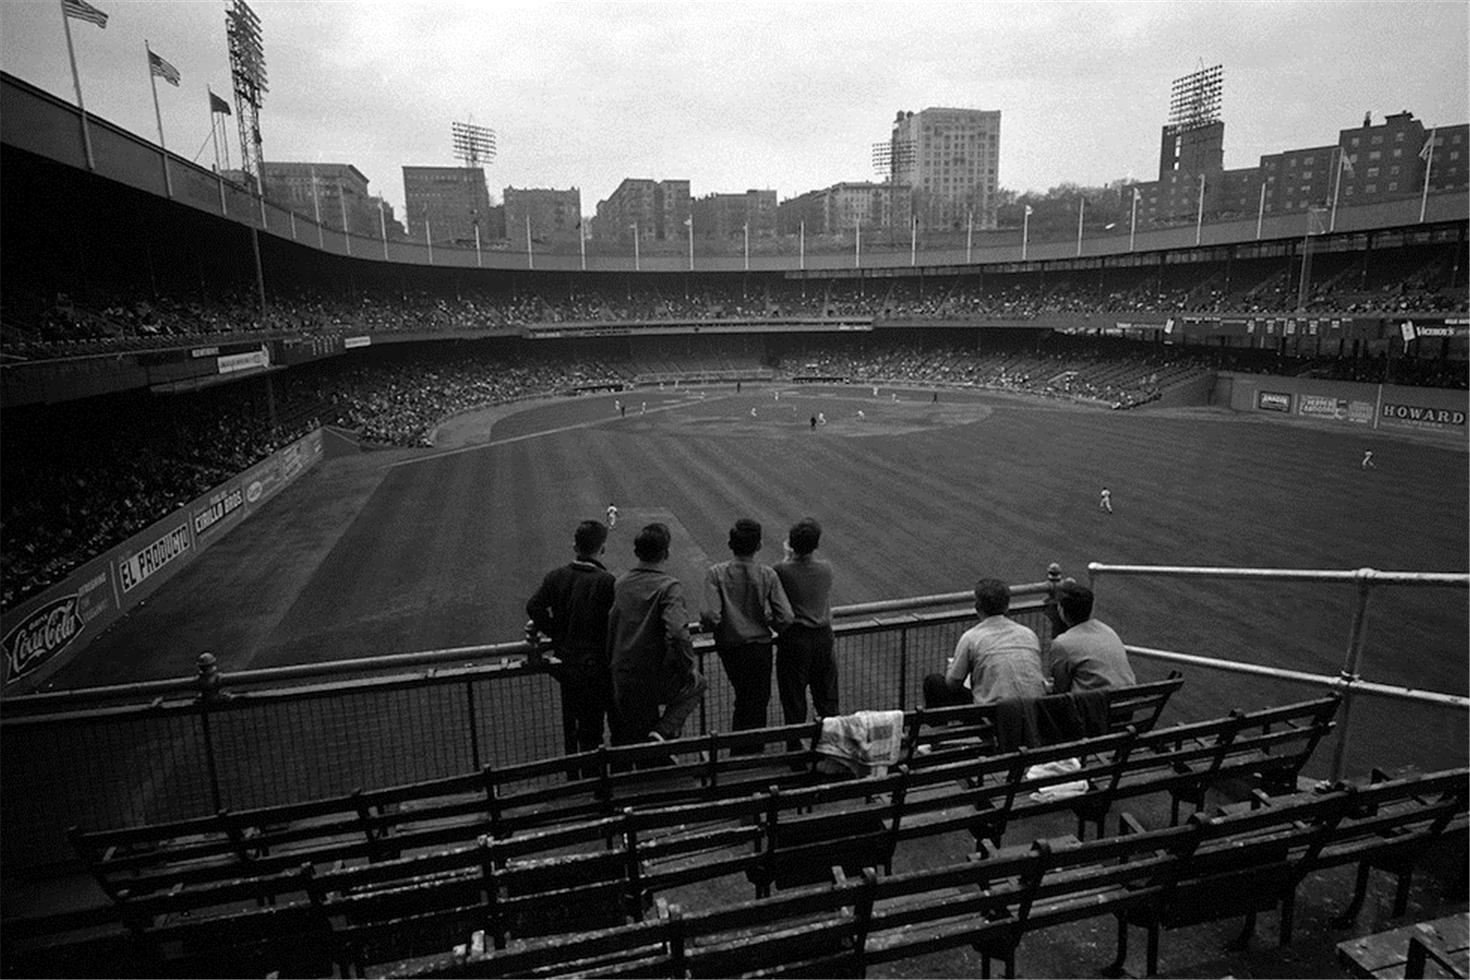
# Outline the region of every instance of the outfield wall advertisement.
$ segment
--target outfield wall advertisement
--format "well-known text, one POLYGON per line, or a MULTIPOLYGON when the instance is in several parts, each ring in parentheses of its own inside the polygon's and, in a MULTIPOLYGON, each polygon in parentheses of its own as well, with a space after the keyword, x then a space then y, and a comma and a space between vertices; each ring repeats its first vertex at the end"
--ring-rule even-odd
POLYGON ((193 501, 76 570, 62 582, 5 614, 0 622, 0 646, 3 650, 4 678, 0 694, 27 693, 83 651, 91 640, 189 564, 203 549, 214 543, 323 457, 322 431, 318 429, 193 501))
POLYGON ((1290 416, 1371 430, 1431 433, 1463 441, 1467 434, 1467 393, 1462 390, 1381 385, 1302 378, 1274 377, 1221 372, 1213 401, 1238 410, 1290 416))

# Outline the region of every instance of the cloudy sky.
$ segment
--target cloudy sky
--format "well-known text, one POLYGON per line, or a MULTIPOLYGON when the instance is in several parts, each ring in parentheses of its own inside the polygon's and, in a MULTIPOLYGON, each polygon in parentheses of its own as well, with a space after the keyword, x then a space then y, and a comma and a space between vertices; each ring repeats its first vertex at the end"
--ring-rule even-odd
MULTIPOLYGON (((694 195, 774 187, 782 199, 839 181, 872 179, 870 145, 887 137, 895 111, 944 106, 1001 110, 1000 185, 1038 191, 1065 181, 1091 183, 1154 174, 1171 79, 1205 65, 1224 65, 1225 166, 1253 166, 1262 153, 1334 141, 1338 129, 1407 108, 1430 126, 1467 122, 1469 5, 1460 0, 1201 2, 822 2, 487 2, 435 0, 256 0, 270 82, 260 118, 266 159, 354 163, 402 214, 402 165, 453 165, 450 122, 469 121, 495 129, 500 150, 487 175, 495 198, 504 186, 580 188, 586 213, 625 177, 688 178, 694 195)), ((181 88, 158 84, 164 131, 169 149, 208 166, 213 161, 205 87, 230 93, 224 0, 90 0, 110 16, 106 29, 71 21, 84 98, 89 110, 151 140, 157 140, 144 41, 181 71, 181 88)), ((58 0, 5 0, 0 5, 0 68, 74 103, 58 0)))

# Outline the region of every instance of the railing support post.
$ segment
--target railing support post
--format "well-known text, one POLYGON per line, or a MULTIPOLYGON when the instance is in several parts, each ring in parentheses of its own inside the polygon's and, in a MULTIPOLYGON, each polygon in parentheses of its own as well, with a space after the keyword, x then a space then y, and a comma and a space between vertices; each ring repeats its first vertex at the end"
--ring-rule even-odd
POLYGON ((466 680, 465 686, 468 728, 473 769, 479 770, 481 766, 476 705, 474 691, 474 680, 466 680))
POLYGON ((1354 698, 1353 684, 1360 679, 1360 662, 1366 638, 1367 606, 1376 573, 1372 568, 1360 568, 1356 574, 1357 592, 1344 665, 1340 673, 1341 687, 1343 700, 1339 712, 1338 735, 1334 748, 1329 777, 1334 782, 1343 778, 1351 733, 1351 714, 1354 698))
POLYGON ((199 713, 205 760, 215 813, 223 809, 222 795, 219 782, 217 761, 215 757, 210 720, 210 706, 225 696, 221 688, 221 677, 215 656, 207 651, 200 654, 196 660, 197 670, 196 684, 199 692, 196 703, 199 713))
POLYGON ((1061 567, 1058 563, 1054 562, 1049 564, 1047 571, 1048 593, 1044 605, 1045 614, 1051 626, 1051 639, 1065 631, 1065 624, 1061 622, 1057 602, 1057 590, 1062 581, 1061 567))
POLYGON ((902 627, 899 632, 898 700, 897 706, 900 710, 904 710, 907 700, 908 644, 908 627, 902 627))

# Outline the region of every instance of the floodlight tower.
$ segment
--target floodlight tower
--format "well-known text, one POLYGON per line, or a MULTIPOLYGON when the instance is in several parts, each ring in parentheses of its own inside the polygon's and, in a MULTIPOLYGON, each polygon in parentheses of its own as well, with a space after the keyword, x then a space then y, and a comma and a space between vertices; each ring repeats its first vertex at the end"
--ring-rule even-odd
MULTIPOLYGON (((496 136, 492 129, 467 122, 454 121, 451 125, 451 131, 454 153, 466 169, 477 169, 493 160, 496 153, 496 136)), ((476 187, 467 180, 465 184, 469 196, 468 205, 469 216, 476 235, 477 249, 479 243, 481 216, 479 212, 476 187)))
POLYGON ((1171 173, 1192 174, 1217 172, 1223 168, 1223 124, 1220 114, 1223 84, 1223 67, 1218 65, 1198 70, 1174 80, 1171 87, 1169 115, 1162 132, 1160 163, 1160 181, 1168 180, 1171 173))
MULTIPOLYGON (((872 163, 882 182, 888 189, 890 216, 890 231, 897 226, 897 199, 896 190, 900 182, 907 183, 908 173, 914 165, 916 154, 914 141, 907 139, 901 139, 895 134, 889 140, 872 144, 872 163)), ((912 222, 914 212, 912 191, 911 190, 909 222, 912 222)))
POLYGON ((241 169, 247 176, 255 181, 258 192, 264 195, 262 142, 259 121, 259 110, 268 87, 259 20, 244 0, 234 0, 226 16, 227 36, 236 112, 241 148, 241 169))

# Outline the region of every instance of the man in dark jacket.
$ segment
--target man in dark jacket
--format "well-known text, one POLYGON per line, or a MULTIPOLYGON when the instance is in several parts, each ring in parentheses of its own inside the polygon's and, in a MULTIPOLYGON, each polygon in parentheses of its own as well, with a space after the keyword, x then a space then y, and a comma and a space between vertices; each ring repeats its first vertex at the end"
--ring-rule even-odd
POLYGON ((604 719, 612 707, 611 676, 606 651, 607 619, 613 601, 614 577, 598 559, 604 550, 609 529, 598 520, 581 521, 574 534, 575 560, 548 573, 525 607, 535 629, 550 638, 561 665, 552 672, 561 685, 566 752, 596 750, 602 743, 604 719))

